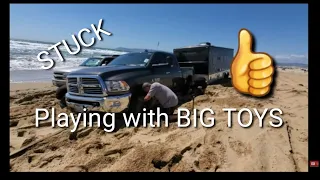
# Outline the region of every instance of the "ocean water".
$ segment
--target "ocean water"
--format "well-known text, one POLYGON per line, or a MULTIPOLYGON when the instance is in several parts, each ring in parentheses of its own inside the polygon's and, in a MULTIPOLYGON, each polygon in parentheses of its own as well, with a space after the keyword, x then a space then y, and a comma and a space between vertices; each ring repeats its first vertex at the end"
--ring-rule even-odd
MULTIPOLYGON (((53 43, 40 42, 21 40, 10 40, 10 83, 31 82, 43 82, 50 81, 53 76, 53 70, 57 68, 66 67, 72 67, 77 66, 87 58, 92 56, 121 54, 128 53, 110 49, 96 48, 82 48, 81 52, 76 55, 70 55, 62 44, 59 48, 65 60, 64 62, 60 61, 60 60, 55 52, 51 50, 49 57, 55 61, 55 66, 49 70, 44 70, 40 68, 45 64, 37 60, 37 55, 42 51, 47 50, 51 46, 55 44, 53 43)), ((304 68, 308 68, 308 64, 288 63, 278 63, 279 66, 292 66, 304 68)))
POLYGON ((127 53, 109 49, 97 48, 82 48, 81 52, 76 55, 70 55, 64 47, 63 45, 59 46, 60 51, 63 56, 65 60, 64 62, 60 61, 57 54, 51 49, 49 57, 55 61, 55 66, 49 70, 44 70, 40 68, 47 62, 41 62, 37 60, 37 55, 42 51, 46 51, 53 43, 40 42, 20 40, 10 40, 10 82, 16 83, 21 82, 29 82, 50 81, 52 77, 52 73, 54 69, 64 67, 72 67, 77 66, 87 58, 92 56, 107 55, 122 54, 127 53))

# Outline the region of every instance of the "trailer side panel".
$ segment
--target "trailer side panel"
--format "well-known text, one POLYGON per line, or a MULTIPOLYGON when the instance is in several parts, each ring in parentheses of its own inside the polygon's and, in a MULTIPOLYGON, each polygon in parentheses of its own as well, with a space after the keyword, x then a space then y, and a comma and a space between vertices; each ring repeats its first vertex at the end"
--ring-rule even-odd
POLYGON ((232 64, 234 50, 232 49, 220 47, 216 47, 212 46, 210 47, 209 58, 209 80, 215 78, 215 75, 218 73, 225 71, 229 71, 230 70, 231 62, 232 64))

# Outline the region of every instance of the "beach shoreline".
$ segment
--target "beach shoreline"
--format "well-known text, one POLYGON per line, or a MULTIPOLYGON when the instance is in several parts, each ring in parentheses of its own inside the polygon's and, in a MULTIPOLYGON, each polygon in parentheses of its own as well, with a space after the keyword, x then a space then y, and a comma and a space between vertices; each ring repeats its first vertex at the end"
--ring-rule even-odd
POLYGON ((40 90, 51 88, 51 89, 55 89, 56 87, 52 85, 52 82, 50 81, 45 81, 43 82, 24 82, 10 83, 10 94, 26 90, 37 90, 42 91, 40 90))
POLYGON ((53 71, 55 70, 14 70, 10 71, 10 83, 25 83, 42 82, 51 82, 51 81, 53 77, 53 71))

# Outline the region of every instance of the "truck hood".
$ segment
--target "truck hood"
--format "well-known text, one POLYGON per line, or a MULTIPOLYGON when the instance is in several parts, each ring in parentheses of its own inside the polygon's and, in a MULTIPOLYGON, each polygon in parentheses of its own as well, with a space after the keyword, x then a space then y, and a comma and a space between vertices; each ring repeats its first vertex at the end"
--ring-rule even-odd
POLYGON ((75 75, 79 76, 84 75, 98 75, 102 77, 104 79, 107 77, 112 77, 110 76, 118 75, 122 73, 125 73, 135 71, 141 71, 146 70, 146 67, 142 66, 102 66, 98 67, 95 67, 83 69, 80 69, 76 71, 71 72, 69 75, 75 75))
POLYGON ((69 72, 76 71, 82 69, 89 68, 85 66, 75 66, 77 67, 72 67, 58 68, 54 70, 54 72, 67 73, 71 73, 69 72))

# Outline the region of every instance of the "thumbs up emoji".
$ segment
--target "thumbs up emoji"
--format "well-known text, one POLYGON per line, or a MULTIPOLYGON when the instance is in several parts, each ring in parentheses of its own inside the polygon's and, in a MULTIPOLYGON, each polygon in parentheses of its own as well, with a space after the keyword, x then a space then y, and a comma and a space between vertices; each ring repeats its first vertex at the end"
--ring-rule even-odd
POLYGON ((241 29, 239 33, 238 40, 238 50, 236 55, 233 60, 230 68, 231 72, 232 83, 234 88, 241 93, 251 95, 257 97, 262 97, 266 95, 270 92, 270 86, 273 81, 274 68, 272 58, 266 53, 258 53, 252 52, 253 37, 249 31, 245 29, 241 29))

